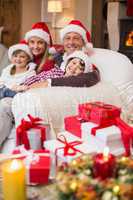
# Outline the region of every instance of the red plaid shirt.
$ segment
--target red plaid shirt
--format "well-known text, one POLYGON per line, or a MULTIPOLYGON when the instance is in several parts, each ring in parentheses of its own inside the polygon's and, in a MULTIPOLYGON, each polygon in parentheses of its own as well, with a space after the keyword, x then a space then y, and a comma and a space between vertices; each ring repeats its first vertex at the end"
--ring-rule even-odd
POLYGON ((27 79, 24 83, 24 85, 28 85, 28 86, 36 82, 40 82, 48 79, 62 77, 64 76, 64 71, 59 68, 54 68, 48 71, 44 71, 27 79))

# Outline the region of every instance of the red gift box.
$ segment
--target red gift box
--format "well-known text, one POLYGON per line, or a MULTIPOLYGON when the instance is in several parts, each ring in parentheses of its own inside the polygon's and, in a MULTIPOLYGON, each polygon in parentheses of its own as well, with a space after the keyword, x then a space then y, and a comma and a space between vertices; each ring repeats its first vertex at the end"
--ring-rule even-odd
POLYGON ((49 180, 50 168, 51 163, 50 160, 50 154, 48 150, 42 150, 31 152, 31 156, 30 153, 30 151, 28 151, 22 147, 20 145, 20 149, 19 147, 14 150, 13 153, 14 154, 16 154, 16 158, 21 159, 23 159, 26 166, 26 174, 27 184, 47 184, 49 180), (27 165, 27 163, 28 155, 30 160, 30 162, 29 160, 27 165), (33 160, 30 158, 33 157, 33 158, 33 160), (36 158, 34 158, 35 157, 36 155, 36 158))
POLYGON ((77 137, 81 137, 82 136, 81 127, 81 123, 86 121, 82 120, 79 116, 70 116, 68 117, 67 117, 64 119, 65 129, 67 131, 77 136, 77 137))
POLYGON ((130 155, 131 151, 130 152, 130 147, 133 142, 133 128, 131 127, 122 120, 120 118, 121 109, 115 106, 109 104, 105 104, 101 102, 93 102, 95 103, 90 103, 80 104, 78 108, 79 110, 79 114, 78 116, 74 116, 66 117, 64 121, 65 121, 65 130, 66 130, 79 137, 83 136, 82 135, 82 122, 92 122, 98 125, 94 127, 91 130, 91 134, 94 135, 95 135, 97 130, 108 127, 114 125, 116 125, 121 131, 121 135, 122 141, 124 145, 125 151, 125 155, 128 156, 130 155))
POLYGON ((113 118, 120 117, 121 109, 113 105, 102 103, 104 102, 91 102, 89 103, 79 104, 78 108, 79 116, 82 119, 86 121, 88 121, 101 125, 99 124, 104 124, 108 123, 108 122, 113 120, 113 118))
POLYGON ((47 126, 44 125, 39 122, 43 119, 41 119, 37 117, 38 118, 34 118, 30 115, 28 115, 28 116, 30 120, 30 121, 23 119, 21 120, 21 124, 17 127, 16 132, 16 144, 17 146, 20 145, 24 144, 24 146, 26 149, 30 149, 30 141, 29 141, 27 132, 31 129, 40 130, 41 147, 43 150, 43 143, 46 139, 46 132, 47 126))
POLYGON ((39 156, 39 161, 35 163, 33 163, 35 162, 31 163, 29 170, 29 181, 30 183, 39 184, 47 184, 49 179, 50 167, 50 156, 39 156))

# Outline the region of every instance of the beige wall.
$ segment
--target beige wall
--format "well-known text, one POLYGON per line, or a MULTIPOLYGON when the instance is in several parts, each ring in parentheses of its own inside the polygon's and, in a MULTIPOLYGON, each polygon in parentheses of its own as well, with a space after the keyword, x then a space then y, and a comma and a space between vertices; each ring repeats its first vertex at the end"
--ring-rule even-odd
POLYGON ((56 24, 56 37, 55 41, 60 43, 59 34, 60 29, 64 27, 70 20, 75 19, 81 20, 86 27, 91 31, 92 11, 92 0, 69 0, 70 4, 69 7, 63 8, 63 12, 60 14, 58 15, 57 13, 56 24))
POLYGON ((41 0, 22 0, 22 10, 21 25, 21 37, 22 39, 24 35, 26 31, 27 31, 31 28, 32 24, 36 22, 41 20, 41 0))
MULTIPOLYGON (((57 23, 56 34, 56 38, 55 42, 60 42, 59 37, 59 33, 60 29, 66 25, 71 19, 78 19, 82 21, 89 30, 91 30, 91 20, 92 0, 73 0, 69 0, 70 4, 69 7, 65 7, 63 8, 63 12, 60 14, 58 15, 57 13, 57 20, 56 25, 57 23), (84 1, 84 3, 82 2, 84 1)), ((43 0, 21 0, 22 2, 22 8, 21 27, 21 37, 22 39, 24 35, 26 31, 27 31, 31 28, 32 24, 38 21, 43 20, 45 21, 45 14, 43 18, 41 15, 41 1, 43 0)), ((50 25, 50 22, 46 22, 49 26, 52 33, 53 33, 53 31, 50 25)), ((46 1, 48 0, 44 0, 42 1, 46 1)), ((54 34, 53 35, 54 37, 54 34)))
POLYGON ((92 0, 75 0, 75 19, 77 19, 81 20, 88 29, 91 30, 91 24, 92 16, 91 18, 92 14, 92 0))

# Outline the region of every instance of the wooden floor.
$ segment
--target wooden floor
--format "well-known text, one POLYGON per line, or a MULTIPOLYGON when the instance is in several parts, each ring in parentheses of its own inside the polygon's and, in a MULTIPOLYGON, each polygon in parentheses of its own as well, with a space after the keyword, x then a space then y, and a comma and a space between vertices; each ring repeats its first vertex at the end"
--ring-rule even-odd
MULTIPOLYGON (((48 200, 58 200, 58 195, 56 189, 56 185, 54 184, 50 184, 48 185, 43 186, 45 185, 43 185, 39 186, 41 185, 33 186, 27 186, 27 200, 45 200, 43 199, 48 200)), ((3 197, 1 183, 0 185, 0 200, 4 200, 3 197)), ((1 182, 1 179, 0 181, 1 182)))
POLYGON ((27 188, 27 192, 28 200, 45 200, 43 199, 48 200, 58 200, 58 195, 56 189, 56 185, 54 184, 49 184, 51 185, 43 186, 32 186, 31 188, 31 186, 27 188))

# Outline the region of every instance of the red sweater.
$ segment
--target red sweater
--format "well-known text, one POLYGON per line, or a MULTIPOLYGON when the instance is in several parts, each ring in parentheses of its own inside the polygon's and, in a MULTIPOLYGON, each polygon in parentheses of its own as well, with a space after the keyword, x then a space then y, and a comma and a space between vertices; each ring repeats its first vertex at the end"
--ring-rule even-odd
MULTIPOLYGON (((42 63, 42 68, 40 72, 39 70, 39 73, 43 71, 47 71, 53 68, 54 68, 54 64, 55 64, 54 60, 50 58, 47 58, 43 64, 42 63)), ((40 64, 43 56, 41 55, 37 56, 34 56, 34 60, 33 61, 37 64, 38 68, 40 64)))

